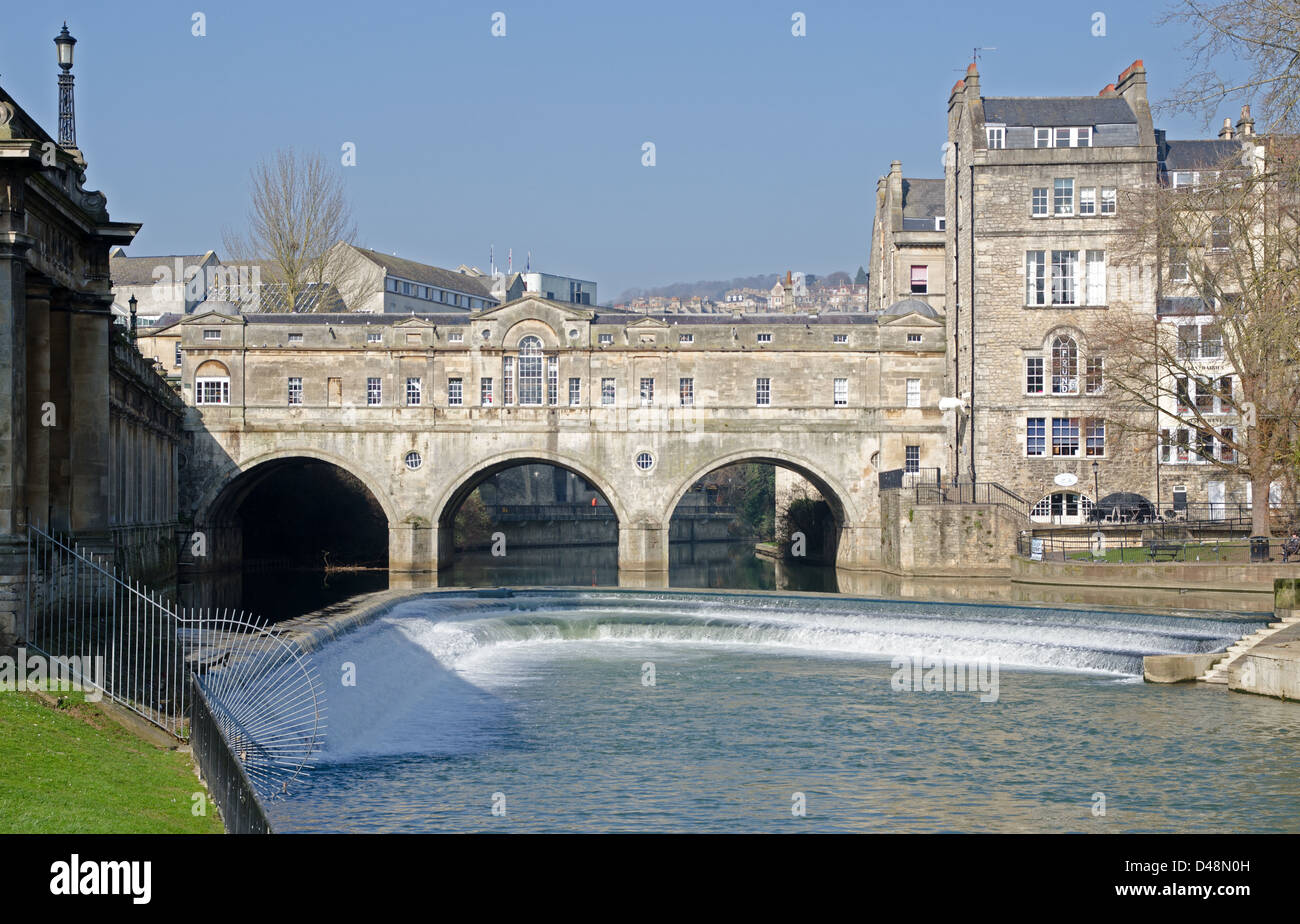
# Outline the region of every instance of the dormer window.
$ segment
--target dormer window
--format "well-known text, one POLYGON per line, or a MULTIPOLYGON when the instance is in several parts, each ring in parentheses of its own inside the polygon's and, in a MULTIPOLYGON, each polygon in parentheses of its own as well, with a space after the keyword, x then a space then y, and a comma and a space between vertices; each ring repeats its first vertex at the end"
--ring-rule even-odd
POLYGON ((1092 129, 1089 125, 1081 127, 1057 127, 1053 128, 1041 127, 1035 128, 1035 148, 1091 147, 1092 137, 1092 129))
POLYGON ((1005 125, 990 125, 986 126, 987 147, 990 149, 1001 149, 1005 148, 1005 125))

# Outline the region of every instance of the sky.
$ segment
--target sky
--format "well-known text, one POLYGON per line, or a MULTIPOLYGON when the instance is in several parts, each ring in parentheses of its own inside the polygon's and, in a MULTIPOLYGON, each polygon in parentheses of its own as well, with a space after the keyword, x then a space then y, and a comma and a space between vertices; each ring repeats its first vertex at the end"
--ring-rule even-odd
MULTIPOLYGON (((1094 95, 1137 58, 1144 59, 1153 103, 1186 76, 1181 33, 1154 24, 1163 7, 1152 0, 1004 0, 992 3, 894 2, 605 0, 365 2, 66 2, 10 4, 0 26, 0 84, 53 135, 57 128, 57 68, 52 40, 65 18, 75 38, 77 139, 89 164, 87 186, 106 193, 112 218, 144 223, 130 255, 221 252, 221 229, 241 226, 247 213, 249 170, 280 147, 319 153, 343 173, 362 245, 439 266, 488 265, 490 244, 503 268, 510 247, 518 271, 531 250, 533 268, 597 281, 602 304, 631 288, 799 270, 823 274, 867 264, 876 181, 898 158, 907 177, 940 176, 948 94, 979 46, 984 95, 1094 95), (355 144, 356 166, 340 164, 346 143, 355 144), (795 13, 803 13, 806 35, 793 36, 795 13), (654 166, 643 166, 645 142, 654 144, 654 166), (504 14, 505 36, 491 34, 497 13, 504 14)), ((1156 117, 1172 137, 1213 137, 1198 119, 1156 117)))

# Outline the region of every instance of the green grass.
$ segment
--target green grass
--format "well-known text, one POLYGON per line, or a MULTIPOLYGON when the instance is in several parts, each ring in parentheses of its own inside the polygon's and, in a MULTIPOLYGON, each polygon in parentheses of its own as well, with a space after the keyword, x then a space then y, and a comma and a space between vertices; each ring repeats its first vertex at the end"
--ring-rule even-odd
POLYGON ((151 745, 115 722, 80 693, 62 693, 63 705, 56 710, 31 693, 0 692, 0 833, 220 833, 224 830, 215 808, 193 770, 189 755, 151 745), (194 816, 192 794, 202 792, 207 803, 207 815, 194 816))
MULTIPOLYGON (((1168 549, 1162 549, 1155 561, 1202 562, 1248 563, 1250 559, 1249 547, 1239 541, 1218 546, 1212 543, 1190 544, 1175 553, 1168 549)), ((1105 549, 1105 557, 1095 558, 1089 550, 1069 553, 1070 560, 1087 561, 1095 560, 1107 563, 1149 563, 1153 560, 1146 546, 1135 544, 1123 548, 1113 547, 1105 549)))

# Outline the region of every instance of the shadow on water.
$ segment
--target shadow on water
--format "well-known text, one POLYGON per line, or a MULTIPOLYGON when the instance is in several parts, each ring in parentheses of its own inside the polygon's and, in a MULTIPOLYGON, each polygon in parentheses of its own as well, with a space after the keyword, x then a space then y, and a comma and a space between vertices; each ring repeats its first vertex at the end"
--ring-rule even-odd
POLYGON ((263 569, 247 568, 242 571, 197 574, 182 577, 178 584, 177 596, 179 604, 184 607, 239 610, 273 623, 295 618, 361 594, 389 589, 388 570, 344 571, 326 573, 321 570, 263 569))

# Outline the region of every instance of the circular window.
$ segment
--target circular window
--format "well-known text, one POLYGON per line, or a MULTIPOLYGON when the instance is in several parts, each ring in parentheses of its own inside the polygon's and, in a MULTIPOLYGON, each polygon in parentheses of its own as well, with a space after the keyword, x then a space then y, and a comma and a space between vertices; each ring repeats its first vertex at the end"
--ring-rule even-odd
POLYGON ((407 468, 411 470, 416 470, 420 468, 422 464, 422 455, 417 451, 412 450, 406 454, 404 461, 407 468))
POLYGON ((635 457, 635 463, 640 470, 647 471, 654 467, 655 461, 653 454, 647 451, 642 451, 635 457))
POLYGON ((568 332, 568 337, 571 339, 576 339, 579 335, 579 331, 576 329, 570 329, 568 332))
POLYGON ((485 328, 481 331, 481 335, 484 340, 490 339, 491 335, 491 331, 485 328))

